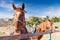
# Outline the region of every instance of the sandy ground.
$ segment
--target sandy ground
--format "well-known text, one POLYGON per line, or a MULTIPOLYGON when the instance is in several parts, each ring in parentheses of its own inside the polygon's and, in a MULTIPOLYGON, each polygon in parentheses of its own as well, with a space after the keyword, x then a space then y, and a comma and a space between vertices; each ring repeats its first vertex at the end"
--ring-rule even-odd
MULTIPOLYGON (((60 32, 55 32, 57 33, 52 33, 52 38, 50 39, 55 40, 60 40, 60 32)), ((45 34, 41 40, 49 40, 49 34, 45 34)), ((58 29, 56 30, 60 30, 60 22, 56 23, 53 24, 56 26, 58 26, 58 29)), ((0 27, 0 31, 5 31, 4 27, 0 27)), ((0 36, 5 36, 3 35, 5 34, 0 32, 0 36)))

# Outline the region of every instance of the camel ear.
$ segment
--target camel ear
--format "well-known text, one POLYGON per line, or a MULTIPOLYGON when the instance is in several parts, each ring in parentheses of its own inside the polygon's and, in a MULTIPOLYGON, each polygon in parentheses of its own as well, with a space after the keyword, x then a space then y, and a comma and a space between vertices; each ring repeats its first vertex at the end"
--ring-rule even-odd
POLYGON ((13 3, 12 5, 12 6, 15 11, 16 7, 13 3))
POLYGON ((24 10, 25 6, 24 2, 22 5, 22 9, 24 10))

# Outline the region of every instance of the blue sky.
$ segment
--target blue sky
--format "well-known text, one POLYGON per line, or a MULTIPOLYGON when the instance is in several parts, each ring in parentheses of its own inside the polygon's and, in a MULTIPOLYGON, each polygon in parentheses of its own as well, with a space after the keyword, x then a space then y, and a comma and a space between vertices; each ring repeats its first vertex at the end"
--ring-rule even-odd
POLYGON ((25 9, 27 12, 25 16, 26 18, 30 16, 40 16, 38 17, 43 16, 60 16, 60 1, 58 0, 0 0, 0 18, 12 18, 13 16, 14 11, 12 7, 12 3, 13 3, 17 6, 15 7, 21 7, 21 6, 24 1, 25 5, 25 9))

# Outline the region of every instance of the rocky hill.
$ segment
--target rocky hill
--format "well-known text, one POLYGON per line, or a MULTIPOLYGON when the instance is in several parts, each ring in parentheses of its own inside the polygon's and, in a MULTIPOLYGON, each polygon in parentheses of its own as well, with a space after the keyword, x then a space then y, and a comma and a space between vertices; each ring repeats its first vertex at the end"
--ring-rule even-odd
POLYGON ((0 27, 6 26, 11 24, 11 20, 0 19, 0 27))

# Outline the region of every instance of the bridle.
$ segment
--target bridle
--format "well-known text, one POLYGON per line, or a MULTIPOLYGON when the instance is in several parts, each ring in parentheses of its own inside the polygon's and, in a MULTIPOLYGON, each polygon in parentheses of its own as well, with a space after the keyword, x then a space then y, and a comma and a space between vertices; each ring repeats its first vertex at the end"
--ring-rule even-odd
POLYGON ((22 25, 23 23, 23 27, 25 25, 21 20, 17 19, 16 20, 16 21, 12 23, 12 25, 10 27, 12 31, 11 30, 10 36, 13 36, 13 34, 16 28, 15 29, 14 25, 17 21, 21 23, 22 25))
POLYGON ((12 25, 14 25, 14 23, 19 22, 24 25, 26 24, 24 23, 20 20, 19 19, 15 19, 15 20, 12 25))

